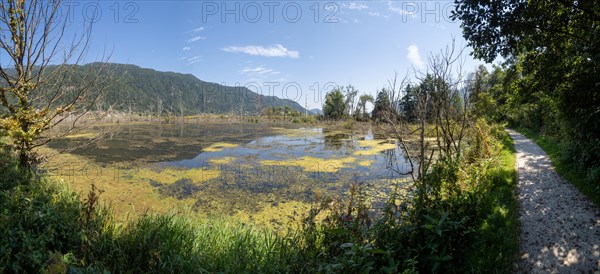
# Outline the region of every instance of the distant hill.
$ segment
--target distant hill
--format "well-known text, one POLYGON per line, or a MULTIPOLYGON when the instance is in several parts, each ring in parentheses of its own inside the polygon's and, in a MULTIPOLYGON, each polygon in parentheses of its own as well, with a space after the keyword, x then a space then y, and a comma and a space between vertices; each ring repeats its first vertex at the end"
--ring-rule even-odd
MULTIPOLYGON (((119 64, 107 64, 106 71, 110 71, 115 79, 111 85, 107 87, 104 102, 95 106, 98 108, 107 109, 111 106, 114 110, 150 113, 157 113, 160 108, 163 113, 188 114, 207 113, 235 113, 256 114, 266 107, 283 106, 288 106, 304 114, 305 109, 295 101, 271 96, 260 95, 244 87, 232 87, 203 81, 190 74, 185 74, 170 72, 162 72, 133 65, 119 64)), ((97 66, 101 64, 94 63, 77 67, 84 71, 89 71, 90 66, 97 66)))
POLYGON ((309 110, 309 112, 313 114, 314 115, 322 115, 323 113, 324 112, 320 109, 317 108, 309 110))

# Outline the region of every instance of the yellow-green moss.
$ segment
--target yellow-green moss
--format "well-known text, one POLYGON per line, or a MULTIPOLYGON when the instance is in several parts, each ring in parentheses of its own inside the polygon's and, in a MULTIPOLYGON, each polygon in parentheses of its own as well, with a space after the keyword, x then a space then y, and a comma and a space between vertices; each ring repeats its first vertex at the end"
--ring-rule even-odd
POLYGON ((291 166, 303 168, 302 169, 307 172, 338 172, 340 168, 351 167, 347 164, 354 163, 357 159, 353 157, 339 158, 335 158, 325 159, 308 156, 304 156, 298 159, 278 160, 266 160, 260 161, 261 165, 270 166, 291 166))
POLYGON ((229 148, 233 148, 238 146, 240 145, 228 143, 222 142, 216 142, 218 143, 214 143, 208 147, 203 149, 203 151, 208 152, 218 152, 223 150, 224 149, 229 148))
POLYGON ((217 165, 224 165, 232 163, 236 159, 233 157, 224 157, 220 158, 215 158, 207 160, 212 164, 217 165))
POLYGON ((357 150, 352 154, 359 156, 368 156, 375 155, 381 152, 388 150, 397 148, 397 144, 392 140, 362 140, 357 142, 360 147, 368 148, 365 150, 357 150))

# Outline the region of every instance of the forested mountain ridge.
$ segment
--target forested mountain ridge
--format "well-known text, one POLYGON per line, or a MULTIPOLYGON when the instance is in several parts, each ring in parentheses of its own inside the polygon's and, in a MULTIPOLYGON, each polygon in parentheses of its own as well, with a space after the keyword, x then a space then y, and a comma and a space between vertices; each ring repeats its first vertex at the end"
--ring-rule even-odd
POLYGON ((103 89, 104 97, 94 105, 95 110, 115 110, 136 113, 164 114, 169 113, 187 115, 201 113, 235 113, 256 114, 267 107, 287 106, 302 113, 306 110, 296 102, 292 100, 258 94, 243 86, 226 86, 201 80, 190 74, 184 74, 172 72, 163 72, 139 67, 135 65, 111 63, 107 64, 92 63, 76 67, 85 71, 89 71, 90 66, 104 66, 101 73, 113 79, 103 89))

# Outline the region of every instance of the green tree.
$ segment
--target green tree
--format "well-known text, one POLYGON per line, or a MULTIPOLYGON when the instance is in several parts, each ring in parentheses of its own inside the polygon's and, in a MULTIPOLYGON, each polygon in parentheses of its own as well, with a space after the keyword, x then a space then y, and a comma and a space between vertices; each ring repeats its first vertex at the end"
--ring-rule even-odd
POLYGON ((359 102, 357 110, 358 113, 360 110, 361 117, 359 118, 363 119, 366 119, 366 104, 369 102, 373 103, 374 102, 374 98, 370 95, 366 94, 364 94, 359 97, 359 102))
POLYGON ((82 60, 89 42, 89 28, 86 27, 79 37, 69 37, 68 41, 63 41, 66 27, 65 14, 61 14, 62 1, 21 1, 9 0, 0 2, 0 48, 5 58, 0 66, 0 106, 4 109, 0 125, 10 138, 12 149, 18 153, 21 168, 29 168, 35 159, 34 148, 43 145, 51 140, 45 132, 68 117, 79 118, 90 109, 100 96, 98 73, 104 68, 100 65, 91 66, 89 71, 80 76, 74 71, 77 62, 82 60), (50 63, 63 62, 51 67, 50 63), (76 78, 82 81, 72 81, 76 78))
POLYGON ((344 96, 339 88, 335 88, 335 89, 326 94, 325 103, 323 108, 325 119, 340 119, 345 116, 346 110, 346 102, 344 96))
POLYGON ((467 90, 469 94, 470 105, 474 115, 480 117, 485 117, 491 121, 496 121, 496 122, 507 119, 505 113, 511 112, 511 108, 505 107, 509 95, 505 92, 505 72, 501 67, 494 65, 491 74, 485 66, 481 65, 475 72, 469 74, 467 78, 467 90))
POLYGON ((378 119, 383 119, 385 116, 389 111, 390 102, 389 95, 386 89, 382 89, 382 90, 378 92, 374 105, 373 114, 373 118, 377 120, 378 119))
POLYGON ((419 91, 418 86, 412 86, 408 84, 405 89, 404 94, 401 100, 400 104, 402 112, 403 119, 408 122, 414 122, 417 117, 416 109, 417 103, 417 95, 419 91))
MULTIPOLYGON (((569 162, 577 163, 582 169, 589 170, 590 181, 596 184, 600 179, 600 122, 600 98, 598 91, 600 84, 600 1, 588 1, 542 0, 538 1, 516 0, 493 1, 473 0, 459 0, 452 18, 461 21, 464 36, 474 51, 474 56, 488 62, 494 61, 498 55, 508 60, 509 68, 507 72, 504 92, 510 95, 505 102, 512 107, 507 115, 513 125, 530 127, 544 132, 562 140, 563 144, 567 147, 569 162)), ((600 186, 596 185, 599 193, 600 186)))

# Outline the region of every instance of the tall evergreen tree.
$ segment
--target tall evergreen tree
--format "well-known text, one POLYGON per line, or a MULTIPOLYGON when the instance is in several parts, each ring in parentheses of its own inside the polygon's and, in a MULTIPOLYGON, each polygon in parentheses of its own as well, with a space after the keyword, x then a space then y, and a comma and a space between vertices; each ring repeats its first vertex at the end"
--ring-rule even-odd
POLYGON ((373 112, 373 118, 377 120, 379 119, 383 119, 386 112, 390 112, 389 111, 390 102, 389 95, 386 89, 382 89, 382 90, 378 92, 375 102, 375 104, 373 112))

